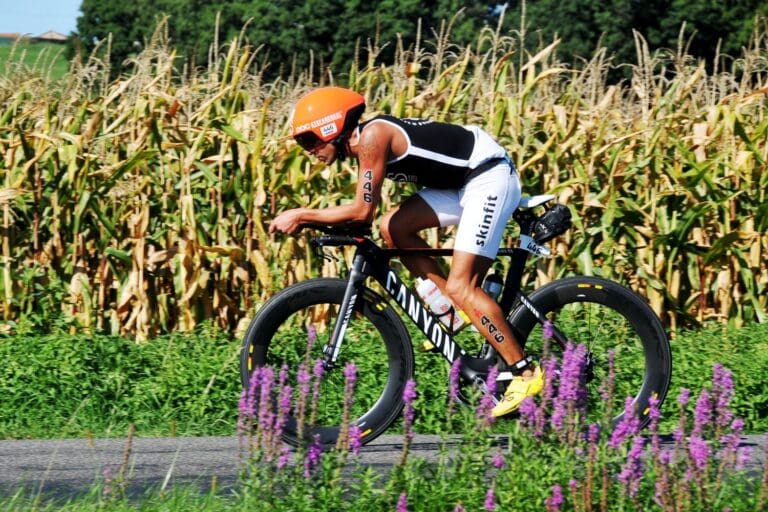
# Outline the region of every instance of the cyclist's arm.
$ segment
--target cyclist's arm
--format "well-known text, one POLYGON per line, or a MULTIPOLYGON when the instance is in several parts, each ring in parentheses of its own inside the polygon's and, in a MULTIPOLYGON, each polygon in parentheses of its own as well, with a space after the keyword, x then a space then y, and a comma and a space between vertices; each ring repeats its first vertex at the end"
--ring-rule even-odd
POLYGON ((372 223, 380 200, 381 192, 390 143, 387 132, 374 125, 366 128, 360 136, 357 146, 357 155, 359 164, 357 188, 354 201, 347 204, 321 209, 300 208, 284 212, 274 220, 270 227, 270 232, 279 231, 290 233, 297 232, 301 225, 309 223, 331 225, 352 222, 372 223))

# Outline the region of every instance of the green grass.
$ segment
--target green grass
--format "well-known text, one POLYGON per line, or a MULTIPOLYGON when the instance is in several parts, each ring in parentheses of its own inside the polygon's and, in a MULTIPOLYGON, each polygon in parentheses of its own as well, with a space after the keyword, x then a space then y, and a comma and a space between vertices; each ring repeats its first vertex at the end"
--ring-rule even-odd
MULTIPOLYGON (((50 438, 95 436, 100 437, 123 436, 132 422, 140 436, 190 435, 231 435, 236 429, 239 390, 239 341, 216 329, 204 328, 194 333, 163 336, 142 344, 111 336, 23 335, 0 338, 0 358, 4 363, 0 371, 0 438, 50 438)), ((768 372, 768 325, 750 324, 738 330, 717 326, 697 331, 679 333, 673 340, 673 383, 663 409, 662 432, 671 432, 675 427, 678 408, 676 400, 680 388, 688 388, 694 395, 711 383, 713 365, 718 362, 733 371, 736 390, 732 405, 735 415, 745 419, 747 432, 768 432, 768 389, 764 385, 764 377, 768 372)), ((446 430, 447 366, 439 355, 416 353, 416 377, 418 388, 416 430, 423 433, 438 433, 446 430)), ((507 420, 494 427, 505 430, 513 420, 507 420)), ((413 336, 417 347, 422 339, 413 336)))
POLYGON ((240 388, 237 370, 240 343, 215 330, 202 330, 193 335, 168 335, 143 344, 109 336, 75 337, 66 335, 18 336, 0 340, 0 357, 5 363, 0 371, 0 438, 41 438, 125 435, 131 422, 142 435, 177 435, 232 434, 237 418, 237 404, 240 388))
POLYGON ((29 70, 34 70, 44 76, 49 76, 51 80, 57 80, 63 77, 69 70, 69 63, 65 55, 66 47, 60 44, 46 43, 22 43, 15 44, 0 44, 0 76, 4 76, 9 73, 17 72, 19 66, 29 70))
MULTIPOLYGON (((434 465, 412 456, 382 478, 348 452, 327 452, 307 471, 306 446, 295 451, 286 467, 265 456, 270 437, 254 432, 250 462, 234 489, 205 492, 192 488, 153 489, 139 497, 127 495, 130 480, 97 481, 86 495, 65 499, 36 494, 33 488, 0 497, 0 510, 274 510, 278 511, 395 510, 399 499, 407 500, 409 510, 452 510, 460 503, 463 510, 484 510, 490 490, 498 510, 542 510, 557 488, 562 489, 565 502, 560 510, 599 510, 603 499, 614 510, 673 510, 672 506, 660 507, 654 499, 661 484, 668 500, 680 500, 676 510, 761 510, 762 496, 768 488, 734 466, 717 460, 719 432, 711 425, 702 432, 712 447, 703 466, 687 455, 692 446, 684 435, 673 450, 676 459, 664 462, 654 442, 644 443, 645 463, 630 451, 648 431, 610 446, 608 430, 595 442, 554 432, 537 435, 517 421, 498 423, 507 425, 508 448, 498 447, 486 425, 475 419, 474 411, 467 408, 458 411, 464 440, 441 453, 434 465), (636 494, 622 478, 630 463, 638 465, 636 494)), ((135 420, 138 434, 168 434, 168 425, 174 422, 188 433, 234 433, 239 382, 237 376, 238 342, 211 328, 193 334, 165 336, 140 345, 116 337, 26 336, 0 339, 0 357, 5 362, 0 378, 0 423, 5 433, 51 436, 78 435, 87 427, 93 435, 123 434, 118 427, 135 420)), ((766 430, 765 390, 762 381, 768 367, 768 325, 753 324, 737 330, 717 326, 694 332, 679 333, 672 344, 676 371, 673 389, 690 388, 693 402, 703 387, 708 387, 716 361, 732 369, 737 391, 729 409, 747 419, 747 431, 766 430)), ((436 356, 418 356, 419 397, 415 404, 418 430, 427 431, 443 422, 445 367, 436 356)), ((680 419, 675 390, 669 398, 660 433, 669 433, 680 419)))

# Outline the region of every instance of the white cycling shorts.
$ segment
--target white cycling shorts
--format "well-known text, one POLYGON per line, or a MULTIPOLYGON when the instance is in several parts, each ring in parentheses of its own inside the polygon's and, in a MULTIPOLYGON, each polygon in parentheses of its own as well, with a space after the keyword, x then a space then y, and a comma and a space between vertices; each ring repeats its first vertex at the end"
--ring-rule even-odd
POLYGON ((481 173, 469 181, 460 189, 445 189, 423 188, 417 194, 431 207, 438 217, 441 226, 458 225, 454 249, 494 259, 501 244, 507 222, 519 204, 521 197, 521 187, 519 178, 513 166, 503 160, 496 166, 481 173))

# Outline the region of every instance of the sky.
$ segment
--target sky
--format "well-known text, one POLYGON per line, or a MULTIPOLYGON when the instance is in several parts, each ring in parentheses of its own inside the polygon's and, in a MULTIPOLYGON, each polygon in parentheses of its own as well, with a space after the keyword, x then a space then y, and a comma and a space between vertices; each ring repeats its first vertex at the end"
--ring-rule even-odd
POLYGON ((0 33, 15 33, 28 34, 35 36, 51 30, 67 35, 76 30, 76 21, 80 13, 79 8, 82 0, 0 0, 0 33))

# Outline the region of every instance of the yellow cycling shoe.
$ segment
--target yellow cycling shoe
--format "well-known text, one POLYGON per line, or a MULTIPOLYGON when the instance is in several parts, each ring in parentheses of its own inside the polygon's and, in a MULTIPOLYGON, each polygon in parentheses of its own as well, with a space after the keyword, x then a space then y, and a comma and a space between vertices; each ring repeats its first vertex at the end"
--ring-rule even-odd
POLYGON ((541 368, 537 366, 532 377, 526 379, 521 376, 514 377, 510 382, 501 400, 492 410, 492 416, 497 417, 503 416, 515 411, 519 408, 523 400, 527 397, 537 395, 543 390, 544 384, 544 373, 541 368))

